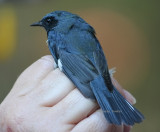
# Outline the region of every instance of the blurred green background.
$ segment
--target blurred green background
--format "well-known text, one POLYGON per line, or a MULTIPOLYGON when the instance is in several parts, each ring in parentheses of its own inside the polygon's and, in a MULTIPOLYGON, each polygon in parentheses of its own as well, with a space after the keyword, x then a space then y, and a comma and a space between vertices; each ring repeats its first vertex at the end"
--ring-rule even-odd
POLYGON ((159 104, 160 97, 159 95, 160 91, 159 87, 160 69, 159 53, 160 45, 160 32, 160 1, 152 0, 136 0, 132 1, 126 0, 87 0, 14 0, 1 0, 0 5, 0 102, 3 100, 12 87, 17 78, 25 68, 41 57, 47 54, 50 54, 46 45, 47 36, 44 30, 40 28, 31 28, 29 25, 41 19, 46 14, 52 11, 59 10, 66 10, 78 14, 94 27, 97 33, 97 35, 105 52, 108 62, 110 68, 116 67, 117 71, 115 75, 116 78, 124 88, 128 90, 136 97, 137 101, 136 107, 144 114, 146 118, 142 124, 138 124, 133 127, 133 132, 156 132, 160 131, 159 125, 160 119, 160 102, 159 104))

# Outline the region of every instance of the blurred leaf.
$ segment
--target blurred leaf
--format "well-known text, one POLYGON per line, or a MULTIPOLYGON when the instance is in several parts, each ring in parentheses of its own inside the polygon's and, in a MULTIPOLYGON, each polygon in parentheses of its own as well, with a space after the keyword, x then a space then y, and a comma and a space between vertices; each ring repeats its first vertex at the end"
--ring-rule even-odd
POLYGON ((17 24, 16 15, 13 8, 9 7, 5 7, 0 9, 0 19, 1 17, 0 22, 0 60, 4 60, 11 56, 14 50, 16 45, 15 46, 17 34, 16 27, 17 24))

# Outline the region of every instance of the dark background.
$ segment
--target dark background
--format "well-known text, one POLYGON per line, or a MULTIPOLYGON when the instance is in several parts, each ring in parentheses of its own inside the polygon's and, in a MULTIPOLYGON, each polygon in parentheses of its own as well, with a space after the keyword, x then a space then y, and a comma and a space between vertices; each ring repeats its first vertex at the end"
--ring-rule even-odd
POLYGON ((97 35, 105 52, 108 62, 110 68, 116 67, 117 71, 115 77, 125 89, 129 90, 137 99, 136 107, 144 114, 146 118, 142 124, 138 124, 133 127, 133 132, 156 132, 160 131, 159 125, 160 119, 159 111, 160 111, 159 95, 160 91, 159 85, 160 71, 159 51, 160 47, 160 25, 160 2, 155 0, 136 0, 132 1, 124 0, 114 0, 110 1, 102 0, 97 1, 93 0, 50 0, 1 0, 0 3, 0 102, 3 100, 12 87, 17 78, 25 68, 41 57, 47 54, 50 54, 46 45, 47 36, 44 30, 40 28, 33 28, 28 25, 41 19, 46 14, 52 11, 59 10, 66 10, 78 14, 94 27, 97 33, 97 35))

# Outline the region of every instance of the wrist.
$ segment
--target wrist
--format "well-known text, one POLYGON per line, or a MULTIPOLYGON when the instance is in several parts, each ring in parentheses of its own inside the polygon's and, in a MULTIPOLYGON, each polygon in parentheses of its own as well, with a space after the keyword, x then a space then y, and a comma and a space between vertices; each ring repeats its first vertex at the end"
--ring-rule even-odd
POLYGON ((0 107, 0 131, 3 132, 7 132, 7 124, 6 126, 7 123, 6 122, 4 110, 3 109, 1 104, 0 107))

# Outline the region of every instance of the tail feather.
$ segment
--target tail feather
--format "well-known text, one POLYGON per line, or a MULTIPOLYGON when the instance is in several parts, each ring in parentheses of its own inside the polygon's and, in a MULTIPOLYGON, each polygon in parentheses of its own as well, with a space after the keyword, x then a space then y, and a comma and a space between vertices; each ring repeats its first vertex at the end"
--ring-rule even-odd
POLYGON ((134 125, 132 124, 137 123, 143 122, 141 121, 145 118, 144 117, 136 108, 134 108, 122 95, 114 88, 113 94, 112 95, 114 99, 118 99, 115 101, 119 102, 118 104, 120 109, 122 109, 122 113, 125 113, 121 115, 123 115, 123 116, 127 115, 128 118, 127 119, 125 122, 128 124, 134 125))
MULTIPOLYGON (((131 124, 132 126, 133 122, 132 118, 130 118, 130 115, 127 109, 126 108, 126 104, 122 103, 124 102, 119 98, 119 95, 118 97, 116 93, 115 92, 115 88, 112 95, 114 97, 112 98, 116 101, 114 102, 118 102, 117 105, 119 108, 120 112, 123 112, 123 114, 121 114, 122 116, 123 123, 124 122, 127 124, 131 124)), ((127 106, 128 108, 128 103, 127 106)), ((126 101, 125 99, 124 101, 126 101)))
POLYGON ((106 87, 102 79, 102 77, 98 78, 96 78, 96 79, 92 81, 90 85, 91 85, 93 92, 101 108, 104 113, 105 116, 108 121, 109 122, 114 124, 121 125, 122 120, 121 119, 121 113, 120 113, 115 101, 115 100, 112 99, 112 95, 111 95, 109 90, 106 87))
POLYGON ((100 106, 104 113, 105 118, 107 119, 109 123, 115 124, 117 125, 121 125, 122 123, 128 125, 132 125, 135 123, 140 123, 144 118, 144 116, 135 108, 114 88, 112 92, 110 92, 106 86, 102 77, 100 76, 99 76, 93 80, 90 84, 93 92, 100 106))
MULTIPOLYGON (((109 122, 115 122, 116 124, 120 124, 118 123, 122 121, 121 120, 120 116, 116 113, 114 113, 112 112, 114 108, 112 104, 113 104, 115 103, 111 101, 113 100, 109 99, 112 97, 106 98, 105 94, 101 93, 101 91, 99 91, 95 96, 97 97, 97 101, 98 101, 100 106, 101 106, 102 109, 105 114, 105 116, 109 122), (107 102, 104 102, 104 100, 107 100, 107 102)), ((94 93, 96 93, 95 91, 94 93)))

